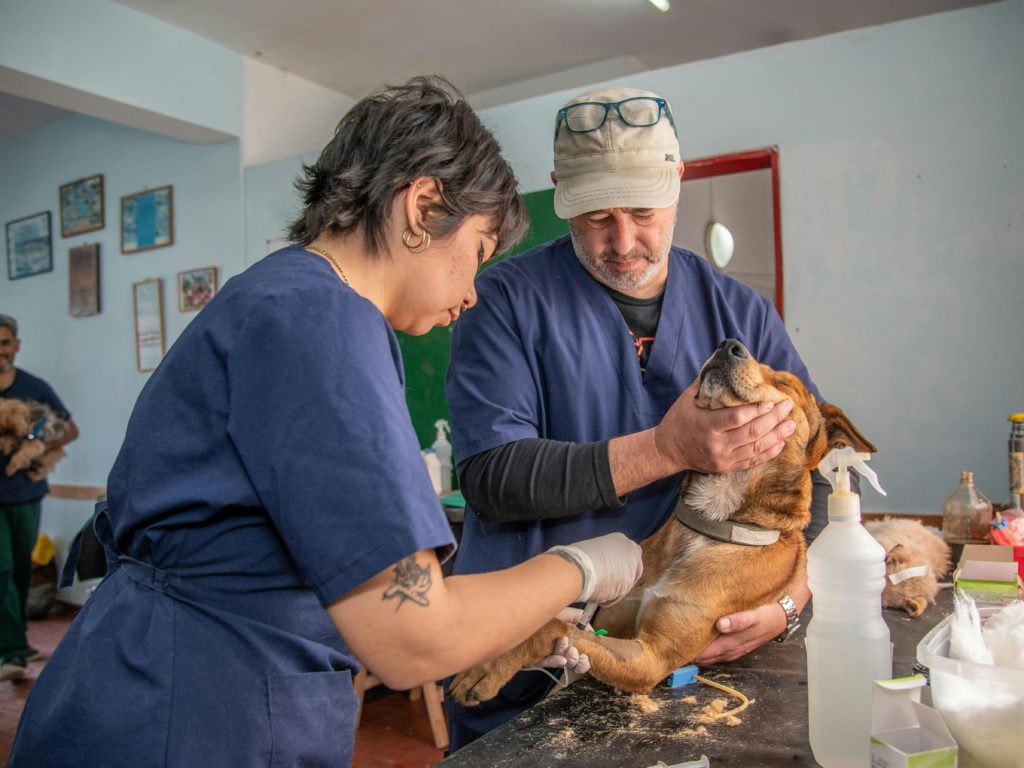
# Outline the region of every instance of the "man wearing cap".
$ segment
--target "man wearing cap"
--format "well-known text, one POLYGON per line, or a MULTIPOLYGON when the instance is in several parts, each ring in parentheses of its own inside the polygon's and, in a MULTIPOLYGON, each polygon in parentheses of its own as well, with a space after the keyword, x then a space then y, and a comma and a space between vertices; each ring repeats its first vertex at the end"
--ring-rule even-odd
MULTIPOLYGON (((456 323, 446 384, 455 454, 467 512, 454 573, 471 573, 514 565, 551 546, 618 530, 639 543, 652 534, 674 510, 684 471, 725 472, 748 468, 775 457, 795 427, 788 417, 791 401, 710 411, 695 408, 696 378, 704 362, 724 338, 740 339, 761 362, 795 373, 818 395, 772 304, 754 291, 714 270, 705 259, 671 245, 683 166, 673 117, 667 101, 648 91, 605 87, 571 99, 557 114, 554 129, 555 212, 568 222, 571 233, 486 269, 476 282, 479 302, 456 323)), ((554 684, 543 674, 531 671, 518 674, 495 699, 470 709, 446 700, 453 751, 539 700, 554 684)), ((703 664, 735 658, 783 633, 810 596, 804 587, 787 605, 773 604, 719 620, 720 635, 696 660, 703 664)))
MULTIPOLYGON (((45 479, 35 481, 28 478, 26 468, 7 476, 8 456, 0 454, 0 682, 23 678, 26 668, 26 662, 39 657, 38 652, 28 646, 26 632, 26 606, 32 573, 31 553, 36 543, 39 525, 41 501, 49 489, 45 479)), ((65 435, 46 444, 50 448, 58 447, 74 440, 78 435, 78 431, 66 408, 48 383, 13 365, 16 355, 20 349, 17 320, 0 313, 0 399, 10 398, 43 403, 67 419, 68 430, 65 435)))

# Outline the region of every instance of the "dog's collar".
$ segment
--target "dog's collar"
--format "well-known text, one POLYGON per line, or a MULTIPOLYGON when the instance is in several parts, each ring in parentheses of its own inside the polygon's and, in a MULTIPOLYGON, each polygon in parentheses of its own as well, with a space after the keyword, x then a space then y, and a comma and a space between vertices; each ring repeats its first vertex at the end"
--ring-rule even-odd
POLYGON ((764 528, 751 524, 732 521, 712 521, 701 515, 681 498, 675 510, 675 517, 685 526, 698 533, 720 541, 750 546, 766 546, 777 542, 781 533, 777 530, 764 528))
POLYGON ((37 421, 33 426, 30 432, 27 436, 27 440, 35 440, 41 438, 43 429, 46 423, 45 417, 37 421))

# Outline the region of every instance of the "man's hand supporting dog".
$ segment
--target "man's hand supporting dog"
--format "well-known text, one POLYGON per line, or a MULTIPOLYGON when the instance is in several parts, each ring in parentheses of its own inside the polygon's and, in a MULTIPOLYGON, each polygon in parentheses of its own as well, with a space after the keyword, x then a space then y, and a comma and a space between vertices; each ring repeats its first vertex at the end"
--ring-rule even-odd
MULTIPOLYGON (((703 666, 737 659, 778 636, 787 628, 787 615, 779 603, 774 601, 754 609, 724 616, 717 621, 715 626, 720 634, 694 659, 696 664, 703 666)), ((806 572, 801 572, 789 594, 796 606, 798 613, 802 612, 811 596, 807 583, 806 572)))
POLYGON ((700 409, 694 404, 700 381, 694 381, 679 397, 656 428, 615 438, 609 441, 608 450, 611 473, 617 495, 621 497, 654 481, 688 470, 718 474, 747 469, 775 458, 783 449, 785 439, 797 428, 793 420, 785 420, 794 406, 790 400, 746 405, 714 410, 700 409))

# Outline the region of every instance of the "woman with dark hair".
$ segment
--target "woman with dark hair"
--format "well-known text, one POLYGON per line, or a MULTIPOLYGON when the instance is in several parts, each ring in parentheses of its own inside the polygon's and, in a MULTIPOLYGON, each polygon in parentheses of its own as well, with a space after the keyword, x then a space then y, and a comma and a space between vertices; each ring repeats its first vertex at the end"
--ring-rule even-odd
POLYGON ((555 549, 506 571, 442 579, 440 562, 454 551, 453 539, 426 472, 404 399, 404 374, 394 329, 417 335, 451 322, 477 301, 472 282, 480 264, 518 239, 526 222, 514 177, 493 138, 454 88, 439 78, 420 78, 362 99, 345 115, 332 139, 298 184, 305 206, 290 232, 296 244, 270 255, 230 281, 188 326, 147 383, 136 404, 108 483, 109 507, 99 507, 93 527, 106 549, 111 570, 76 618, 30 694, 12 750, 10 766, 340 766, 351 761, 356 703, 351 677, 362 660, 390 687, 402 689, 444 677, 512 648, 572 601, 610 602, 627 593, 640 573, 639 548, 619 533, 555 549))

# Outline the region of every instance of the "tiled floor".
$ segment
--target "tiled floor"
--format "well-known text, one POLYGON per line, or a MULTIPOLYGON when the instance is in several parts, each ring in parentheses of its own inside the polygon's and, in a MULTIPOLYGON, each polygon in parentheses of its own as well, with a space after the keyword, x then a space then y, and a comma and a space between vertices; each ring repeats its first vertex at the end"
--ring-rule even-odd
MULTIPOLYGON (((424 701, 410 701, 407 695, 376 688, 366 693, 361 725, 357 733, 353 768, 428 768, 442 759, 444 753, 434 747, 424 701)), ((0 682, 0 765, 6 764, 18 719, 34 680, 44 665, 43 661, 30 663, 27 679, 16 683, 0 682)), ((56 646, 73 617, 73 612, 58 607, 47 619, 29 622, 29 644, 48 655, 56 646)))

